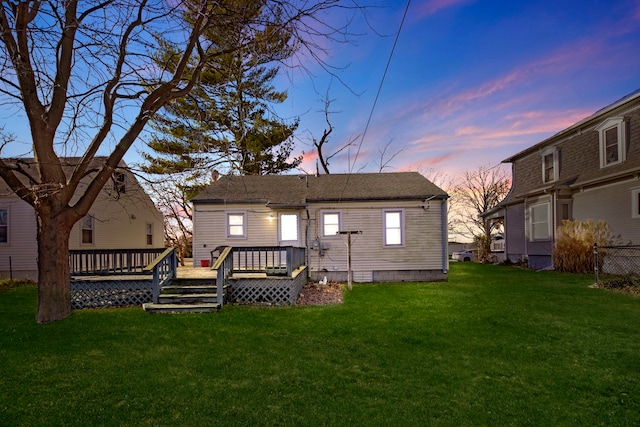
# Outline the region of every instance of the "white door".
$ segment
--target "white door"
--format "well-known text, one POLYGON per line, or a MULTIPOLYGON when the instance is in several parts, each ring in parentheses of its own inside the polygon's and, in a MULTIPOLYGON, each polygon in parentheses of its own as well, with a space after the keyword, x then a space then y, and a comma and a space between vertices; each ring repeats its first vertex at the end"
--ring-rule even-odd
POLYGON ((299 214, 295 212, 288 212, 284 213, 279 213, 279 246, 301 246, 300 239, 300 225, 299 214))

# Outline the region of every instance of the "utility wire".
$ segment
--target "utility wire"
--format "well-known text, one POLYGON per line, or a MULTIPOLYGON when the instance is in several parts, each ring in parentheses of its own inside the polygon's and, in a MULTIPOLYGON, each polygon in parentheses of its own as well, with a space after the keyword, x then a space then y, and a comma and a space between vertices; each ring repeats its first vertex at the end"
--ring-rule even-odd
POLYGON ((384 72, 375 97, 366 125, 359 143, 358 148, 349 169, 349 173, 353 173, 353 168, 355 165, 365 137, 371 121, 379 97, 396 47, 398 42, 399 37, 405 20, 408 12, 411 0, 407 0, 407 2, 401 22, 395 38, 394 43, 387 62, 384 72))

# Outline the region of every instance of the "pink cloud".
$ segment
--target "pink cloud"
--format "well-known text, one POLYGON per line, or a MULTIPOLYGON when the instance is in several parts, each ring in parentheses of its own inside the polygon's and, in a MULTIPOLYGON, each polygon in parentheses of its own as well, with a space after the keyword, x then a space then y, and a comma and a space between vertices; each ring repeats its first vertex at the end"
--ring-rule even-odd
POLYGON ((425 16, 431 15, 435 14, 441 10, 459 5, 473 2, 469 0, 431 0, 421 3, 418 7, 417 15, 421 18, 425 16))

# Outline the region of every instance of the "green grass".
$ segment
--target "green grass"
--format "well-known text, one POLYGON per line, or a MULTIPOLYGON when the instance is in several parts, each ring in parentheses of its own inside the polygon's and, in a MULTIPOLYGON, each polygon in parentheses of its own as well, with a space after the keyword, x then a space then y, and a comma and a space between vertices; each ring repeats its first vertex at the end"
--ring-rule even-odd
POLYGON ((640 297, 591 288, 592 276, 529 271, 512 268, 463 263, 451 265, 449 283, 354 285, 342 305, 326 307, 259 307, 227 306, 218 314, 190 315, 150 315, 137 308, 75 311, 70 318, 47 325, 35 324, 36 288, 14 287, 0 291, 0 425, 23 426, 158 425, 411 426, 509 425, 520 426, 597 425, 640 426, 640 297))

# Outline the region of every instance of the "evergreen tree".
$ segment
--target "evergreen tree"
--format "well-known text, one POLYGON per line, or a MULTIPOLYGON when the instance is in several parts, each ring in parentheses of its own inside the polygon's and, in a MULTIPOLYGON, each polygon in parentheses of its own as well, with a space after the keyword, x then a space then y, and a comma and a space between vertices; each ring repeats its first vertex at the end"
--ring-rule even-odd
MULTIPOLYGON (((274 114, 270 106, 286 101, 287 93, 274 88, 273 82, 279 71, 278 62, 290 57, 296 51, 291 32, 276 8, 265 8, 266 0, 254 0, 248 1, 228 0, 219 3, 234 19, 212 28, 203 36, 223 54, 211 58, 201 75, 198 87, 188 95, 164 107, 163 113, 154 119, 153 125, 157 133, 147 144, 156 153, 143 155, 147 163, 143 168, 146 172, 158 174, 177 173, 188 171, 190 178, 197 182, 208 179, 211 170, 221 169, 230 173, 249 174, 275 174, 294 168, 300 164, 301 158, 290 159, 294 147, 293 136, 299 122, 287 123, 274 114), (259 25, 266 21, 269 25, 259 25)), ((174 54, 174 47, 164 43, 158 53, 159 63, 166 63, 174 54)))

